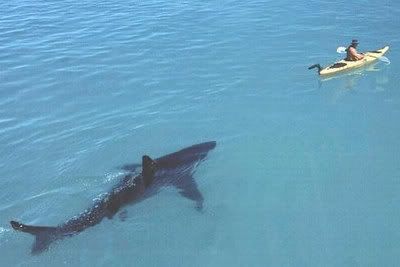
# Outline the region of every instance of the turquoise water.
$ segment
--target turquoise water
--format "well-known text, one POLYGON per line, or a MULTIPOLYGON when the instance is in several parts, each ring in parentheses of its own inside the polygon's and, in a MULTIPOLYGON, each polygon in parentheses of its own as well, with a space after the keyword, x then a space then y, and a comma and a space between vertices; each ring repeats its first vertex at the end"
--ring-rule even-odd
POLYGON ((400 212, 398 208, 400 185, 399 131, 400 99, 399 81, 400 3, 393 1, 193 1, 32 1, 13 0, 0 2, 0 262, 2 266, 50 266, 65 265, 100 266, 398 266, 400 262, 400 212), (80 213, 121 178, 120 165, 139 161, 143 153, 158 157, 189 145, 215 139, 218 146, 197 169, 195 178, 205 199, 203 213, 197 212, 190 201, 183 198, 172 189, 165 189, 153 198, 129 207, 127 221, 107 220, 76 236, 54 244, 49 251, 38 256, 29 255, 33 237, 12 230, 8 222, 13 218, 29 224, 55 225, 80 213), (340 58, 335 49, 355 38, 360 40, 359 50, 372 50, 389 43, 391 49, 387 56, 392 62, 389 66, 380 62, 363 70, 322 81, 308 66, 315 63, 328 64, 340 58))

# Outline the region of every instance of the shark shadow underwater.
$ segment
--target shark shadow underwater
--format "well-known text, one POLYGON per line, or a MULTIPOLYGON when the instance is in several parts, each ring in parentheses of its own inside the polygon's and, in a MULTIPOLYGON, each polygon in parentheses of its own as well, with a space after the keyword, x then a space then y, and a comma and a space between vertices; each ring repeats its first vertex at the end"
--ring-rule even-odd
MULTIPOLYGON (((105 218, 112 219, 121 209, 124 206, 137 203, 158 193, 163 186, 173 186, 177 188, 180 195, 194 201, 196 209, 201 210, 203 206, 203 197, 198 188, 193 176, 196 166, 205 159, 209 151, 216 147, 216 142, 212 141, 191 146, 178 151, 153 160, 148 156, 142 156, 142 164, 132 164, 121 167, 128 172, 117 185, 116 185, 100 199, 82 213, 55 227, 26 225, 16 221, 10 221, 11 225, 15 230, 31 234, 35 236, 35 240, 32 247, 31 254, 37 254, 47 250, 52 242, 76 235, 88 228, 100 223, 105 218), (141 166, 142 170, 140 174, 135 171, 141 166)), ((122 211, 119 215, 123 219, 126 211, 122 211)))

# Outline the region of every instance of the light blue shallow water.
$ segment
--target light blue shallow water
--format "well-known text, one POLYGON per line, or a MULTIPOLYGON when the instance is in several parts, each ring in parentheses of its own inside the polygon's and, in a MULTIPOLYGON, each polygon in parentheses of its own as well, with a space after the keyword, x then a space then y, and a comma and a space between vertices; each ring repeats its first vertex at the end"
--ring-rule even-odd
POLYGON ((14 0, 0 2, 0 262, 2 266, 55 266, 59 265, 110 266, 400 266, 400 212, 398 208, 400 187, 399 138, 400 92, 399 88, 400 4, 394 1, 194 1, 31 1, 14 0), (205 200, 205 212, 197 212, 190 201, 182 198, 172 189, 166 189, 155 197, 129 208, 127 221, 107 220, 76 236, 54 244, 49 251, 38 256, 29 255, 33 237, 12 231, 8 223, 11 218, 38 225, 55 225, 84 210, 100 194, 106 191, 122 177, 116 166, 139 161, 144 153, 157 157, 195 143, 216 139, 218 146, 197 169, 195 177, 205 200), (328 64, 340 58, 335 49, 355 38, 360 39, 360 50, 372 50, 389 43, 391 49, 387 56, 393 64, 378 63, 362 71, 323 81, 306 68, 313 63, 328 64))

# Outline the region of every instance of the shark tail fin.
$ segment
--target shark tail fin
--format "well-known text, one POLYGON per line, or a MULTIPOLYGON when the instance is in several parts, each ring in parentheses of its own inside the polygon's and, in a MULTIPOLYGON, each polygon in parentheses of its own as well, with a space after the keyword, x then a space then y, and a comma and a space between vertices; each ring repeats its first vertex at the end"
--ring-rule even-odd
POLYGON ((145 154, 142 158, 142 172, 144 183, 146 187, 150 185, 153 181, 155 172, 156 172, 156 162, 148 156, 146 155, 145 154))
POLYGON ((15 221, 11 221, 10 223, 13 228, 15 230, 31 234, 35 236, 35 241, 32 247, 32 254, 37 254, 44 251, 48 249, 49 245, 54 241, 60 237, 57 233, 57 228, 55 227, 36 226, 26 225, 15 221))

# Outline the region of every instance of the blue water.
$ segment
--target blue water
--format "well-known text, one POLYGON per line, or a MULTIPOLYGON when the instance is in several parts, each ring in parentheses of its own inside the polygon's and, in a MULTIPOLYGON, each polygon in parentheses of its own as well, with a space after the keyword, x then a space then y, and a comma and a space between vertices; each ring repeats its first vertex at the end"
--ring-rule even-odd
POLYGON ((231 0, 213 1, 77 1, 11 0, 0 2, 0 260, 1 266, 280 266, 400 266, 400 211, 398 207, 400 187, 399 129, 400 101, 399 78, 400 68, 399 1, 235 1, 231 0), (157 157, 196 143, 216 139, 218 146, 197 169, 195 178, 205 199, 203 214, 196 211, 192 202, 179 196, 174 189, 164 189, 156 196, 128 209, 127 221, 107 220, 74 237, 56 243, 46 252, 38 256, 29 255, 33 237, 13 231, 8 222, 13 219, 35 225, 56 225, 81 212, 121 178, 120 164, 139 162, 144 153, 157 157), (392 63, 388 66, 380 62, 356 72, 325 80, 306 68, 313 63, 329 64, 342 57, 334 51, 356 37, 360 42, 359 50, 372 50, 389 43, 391 49, 387 55, 392 63))

